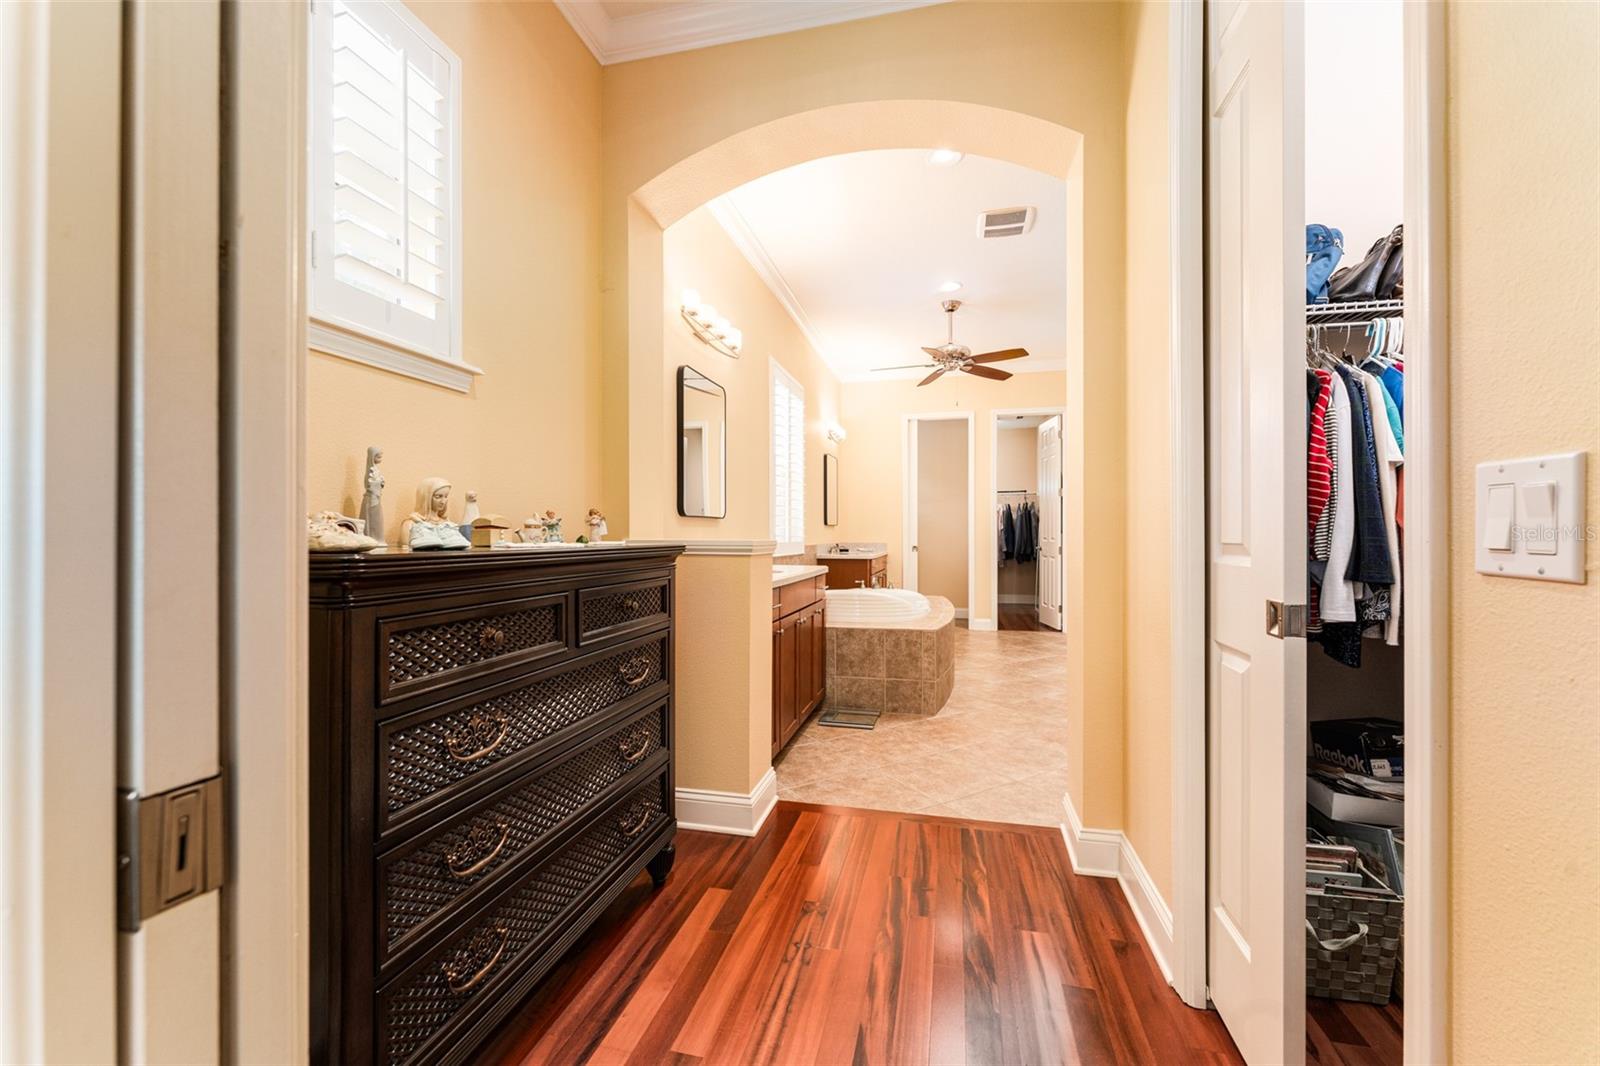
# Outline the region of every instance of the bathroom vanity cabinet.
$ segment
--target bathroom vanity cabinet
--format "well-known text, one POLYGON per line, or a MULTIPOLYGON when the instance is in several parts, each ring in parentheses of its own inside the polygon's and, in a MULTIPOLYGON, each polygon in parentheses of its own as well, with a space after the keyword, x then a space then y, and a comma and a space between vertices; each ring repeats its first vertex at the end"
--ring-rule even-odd
POLYGON ((772 656, 772 752, 774 756, 792 739, 811 712, 822 704, 825 684, 824 676, 826 645, 825 612, 825 578, 820 576, 773 588, 772 656))
POLYGON ((887 586, 887 554, 869 558, 865 557, 852 559, 831 557, 819 558, 819 562, 828 568, 827 589, 845 589, 861 587, 877 588, 887 586))

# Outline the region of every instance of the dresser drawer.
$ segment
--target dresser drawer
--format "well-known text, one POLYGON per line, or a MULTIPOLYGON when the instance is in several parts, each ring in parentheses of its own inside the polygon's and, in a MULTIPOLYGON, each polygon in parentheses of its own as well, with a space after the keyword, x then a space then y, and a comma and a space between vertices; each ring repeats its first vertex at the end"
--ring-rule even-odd
POLYGON ((650 781, 597 819, 593 827, 551 858, 460 932, 378 993, 379 1061, 396 1064, 438 1059, 456 1025, 475 1005, 494 999, 497 989, 538 953, 584 905, 606 889, 618 867, 634 848, 668 825, 664 775, 650 781))
POLYGON ((578 593, 578 628, 580 645, 657 627, 666 623, 670 615, 670 593, 669 578, 664 577, 648 581, 580 589, 578 593))
POLYGON ((486 778, 507 763, 525 757, 550 738, 667 679, 669 668, 668 638, 663 634, 484 699, 463 701, 379 723, 377 741, 378 826, 380 833, 433 801, 486 778))
POLYGON ((376 878, 379 914, 378 942, 380 962, 387 961, 415 936, 458 909, 457 903, 492 881, 557 829, 608 793, 631 772, 650 762, 667 745, 665 703, 637 714, 555 766, 481 802, 476 807, 378 860, 376 878))
POLYGON ((377 698, 380 705, 513 665, 535 662, 566 653, 569 642, 569 598, 565 593, 451 610, 380 618, 377 624, 377 698))

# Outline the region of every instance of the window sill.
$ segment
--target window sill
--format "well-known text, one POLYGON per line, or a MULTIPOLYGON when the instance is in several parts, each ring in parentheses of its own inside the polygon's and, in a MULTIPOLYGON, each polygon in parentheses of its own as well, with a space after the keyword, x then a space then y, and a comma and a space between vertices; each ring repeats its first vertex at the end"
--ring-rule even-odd
POLYGON ((474 379, 485 372, 476 366, 424 354, 370 336, 360 336, 318 321, 308 321, 308 348, 346 359, 351 361, 463 393, 470 392, 474 379))

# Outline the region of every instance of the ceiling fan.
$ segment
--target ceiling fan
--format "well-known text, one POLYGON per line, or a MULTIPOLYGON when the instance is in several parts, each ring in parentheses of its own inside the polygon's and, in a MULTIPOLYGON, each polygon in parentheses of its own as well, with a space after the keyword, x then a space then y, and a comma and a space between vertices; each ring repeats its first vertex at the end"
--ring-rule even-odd
POLYGON ((1026 349, 1016 348, 995 351, 974 355, 968 347, 953 343, 953 315, 962 303, 958 300, 944 300, 941 305, 947 316, 947 342, 939 347, 922 347, 933 359, 932 363, 879 368, 873 369, 883 371, 916 368, 934 368, 932 373, 918 383, 918 387, 929 384, 948 372, 958 371, 993 380, 1007 380, 1013 375, 1009 372, 982 365, 989 363, 1028 356, 1026 349))

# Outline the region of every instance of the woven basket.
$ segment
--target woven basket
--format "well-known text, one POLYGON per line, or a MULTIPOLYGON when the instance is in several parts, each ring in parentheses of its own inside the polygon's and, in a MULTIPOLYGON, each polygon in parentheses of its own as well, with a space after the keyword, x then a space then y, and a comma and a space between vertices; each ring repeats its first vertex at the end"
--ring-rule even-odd
POLYGON ((1371 899, 1329 894, 1308 894, 1306 898, 1307 950, 1307 990, 1310 995, 1384 1005, 1390 1000, 1403 925, 1403 901, 1399 899, 1371 899))

